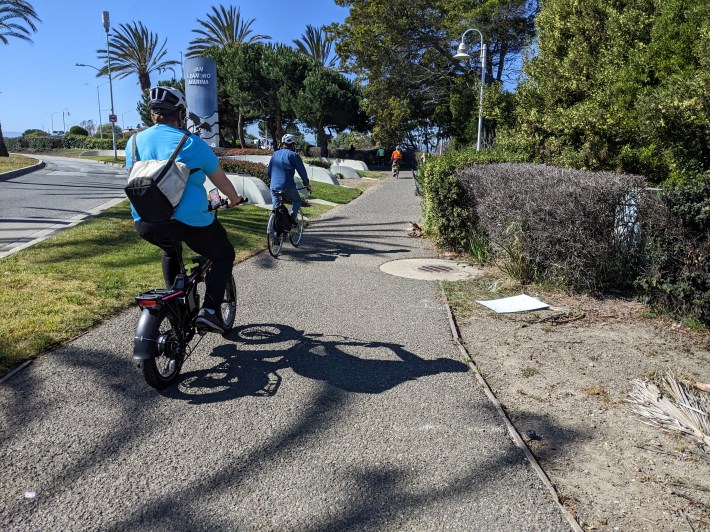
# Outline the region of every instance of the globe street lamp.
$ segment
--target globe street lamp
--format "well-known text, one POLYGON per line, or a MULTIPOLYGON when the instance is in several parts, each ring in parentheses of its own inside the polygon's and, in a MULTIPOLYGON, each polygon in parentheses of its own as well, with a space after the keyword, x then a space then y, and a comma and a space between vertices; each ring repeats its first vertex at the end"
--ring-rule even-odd
POLYGON ((477 137, 477 151, 480 151, 483 127, 483 104, 485 79, 486 57, 486 46, 484 42, 482 33, 478 29, 470 28, 463 33, 461 39, 457 52, 453 57, 455 59, 468 59, 471 57, 468 52, 468 49, 464 42, 464 38, 466 34, 473 31, 478 33, 480 36, 480 40, 481 74, 481 81, 479 103, 478 128, 477 137))
POLYGON ((51 135, 54 135, 53 116, 54 114, 58 114, 58 112, 54 112, 50 114, 51 126, 51 135))
POLYGON ((114 104, 112 86, 110 51, 109 35, 110 25, 109 11, 102 11, 102 21, 106 33, 107 49, 107 60, 111 106, 111 114, 110 118, 114 153, 114 161, 117 161, 117 151, 115 126, 116 116, 114 110, 114 104))

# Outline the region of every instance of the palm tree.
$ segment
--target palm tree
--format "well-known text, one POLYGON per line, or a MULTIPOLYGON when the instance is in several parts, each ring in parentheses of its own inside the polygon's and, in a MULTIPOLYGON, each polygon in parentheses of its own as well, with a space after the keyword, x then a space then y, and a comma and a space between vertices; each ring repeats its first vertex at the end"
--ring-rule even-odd
POLYGON ((212 14, 207 14, 207 21, 196 19, 202 27, 191 31, 201 36, 191 41, 186 57, 199 57, 208 49, 214 47, 222 48, 241 43, 252 43, 270 39, 270 36, 258 34, 252 35, 251 26, 256 19, 241 19, 240 10, 231 5, 228 10, 220 4, 219 8, 212 6, 212 14))
POLYGON ((337 62, 337 54, 330 57, 332 44, 324 27, 316 28, 309 24, 306 28, 306 32, 302 34, 301 39, 295 39, 293 42, 301 52, 315 60, 327 68, 333 69, 337 62))
MULTIPOLYGON (((17 38, 31 43, 30 33, 38 31, 33 21, 41 22, 34 9, 29 3, 23 0, 0 0, 0 42, 6 45, 9 44, 9 38, 17 38)), ((9 153, 5 144, 0 124, 0 157, 9 157, 9 153)))
POLYGON ((141 22, 130 24, 120 24, 109 39, 109 54, 105 48, 97 50, 98 58, 106 63, 97 74, 97 78, 108 75, 108 58, 110 58, 111 74, 117 78, 124 78, 134 74, 138 75, 138 82, 142 91, 148 91, 151 86, 150 74, 154 72, 164 72, 174 65, 179 65, 179 61, 173 60, 162 60, 167 53, 166 46, 167 38, 163 41, 162 45, 158 46, 159 36, 149 31, 141 22))
POLYGON ((41 22, 32 6, 24 0, 0 0, 0 42, 7 45, 10 37, 32 42, 29 33, 38 31, 32 19, 41 22), (18 21, 13 21, 13 19, 21 19, 18 21))

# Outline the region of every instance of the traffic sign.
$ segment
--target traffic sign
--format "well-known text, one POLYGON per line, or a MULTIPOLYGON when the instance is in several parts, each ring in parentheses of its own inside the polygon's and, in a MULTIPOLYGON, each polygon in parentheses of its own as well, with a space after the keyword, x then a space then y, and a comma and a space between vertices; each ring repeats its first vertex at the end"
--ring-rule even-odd
POLYGON ((110 114, 109 117, 109 121, 113 123, 117 122, 117 115, 113 114, 110 114))

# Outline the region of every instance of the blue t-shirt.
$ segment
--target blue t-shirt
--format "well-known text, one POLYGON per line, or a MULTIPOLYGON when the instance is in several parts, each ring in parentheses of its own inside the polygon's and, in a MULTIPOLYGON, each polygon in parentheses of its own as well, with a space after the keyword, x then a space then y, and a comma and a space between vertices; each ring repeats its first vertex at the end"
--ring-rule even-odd
POLYGON ((289 149, 284 148, 275 152, 270 159, 267 172, 270 178, 270 190, 283 190, 295 187, 294 175, 297 170, 305 186, 309 185, 309 179, 305 167, 299 155, 295 152, 289 149))
MULTIPOLYGON (((204 140, 192 133, 186 141, 175 161, 181 162, 198 171, 189 176, 183 195, 174 212, 174 218, 188 225, 202 227, 210 225, 214 219, 214 215, 208 210, 208 202, 207 195, 204 185, 206 174, 211 174, 218 168, 219 160, 204 140)), ((169 125, 159 124, 142 131, 130 138, 125 149, 126 159, 126 169, 133 165, 132 154, 133 143, 137 136, 137 160, 167 160, 179 143, 185 132, 169 125)), ((134 222, 141 219, 131 205, 134 222)))

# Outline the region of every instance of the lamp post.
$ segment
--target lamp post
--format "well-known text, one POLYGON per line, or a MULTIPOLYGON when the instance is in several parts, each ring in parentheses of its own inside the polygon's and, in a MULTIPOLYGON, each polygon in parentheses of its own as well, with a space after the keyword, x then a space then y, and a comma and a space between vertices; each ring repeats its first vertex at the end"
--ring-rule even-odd
POLYGON ((481 82, 479 102, 478 128, 477 137, 477 151, 480 151, 483 127, 483 104, 485 79, 486 57, 486 46, 484 42, 482 33, 478 29, 470 28, 463 33, 461 37, 461 41, 458 47, 457 53, 453 57, 456 59, 468 59, 471 57, 468 52, 468 49, 464 42, 465 35, 470 32, 477 32, 480 36, 480 46, 481 50, 480 54, 481 60, 481 82))
POLYGON ((112 85, 110 54, 109 32, 110 28, 110 20, 108 11, 102 11, 102 21, 106 33, 107 49, 107 59, 109 83, 110 90, 111 112, 110 120, 111 124, 112 135, 114 155, 114 161, 117 161, 117 149, 115 127, 115 118, 112 85))
POLYGON ((51 126, 51 135, 54 135, 53 116, 54 114, 58 114, 58 112, 54 112, 50 114, 51 126))
MULTIPOLYGON (((102 125, 101 116, 101 108, 99 92, 99 87, 106 83, 104 83, 99 85, 95 85, 87 83, 85 85, 95 86, 97 90, 97 96, 99 115, 99 128, 100 138, 103 139, 102 125)), ((92 65, 76 63, 76 65, 74 66, 87 67, 91 68, 100 72, 101 69, 92 65)))
MULTIPOLYGON (((94 85, 89 83, 85 83, 85 85, 91 86, 95 86, 97 91, 98 113, 99 111, 99 128, 100 138, 103 139, 102 125, 101 118, 101 111, 100 96, 99 87, 103 85, 103 84, 98 85, 94 85)), ((79 65, 82 66, 89 66, 87 65, 79 65)))
POLYGON ((128 111, 121 114, 122 121, 122 127, 123 133, 122 135, 125 139, 125 130, 126 132, 125 125, 125 119, 124 121, 125 114, 127 114, 131 112, 132 111, 128 111))
POLYGON ((70 116, 70 114, 67 108, 64 108, 62 112, 63 129, 63 133, 65 137, 66 135, 66 129, 65 118, 65 114, 66 112, 66 116, 70 116))

